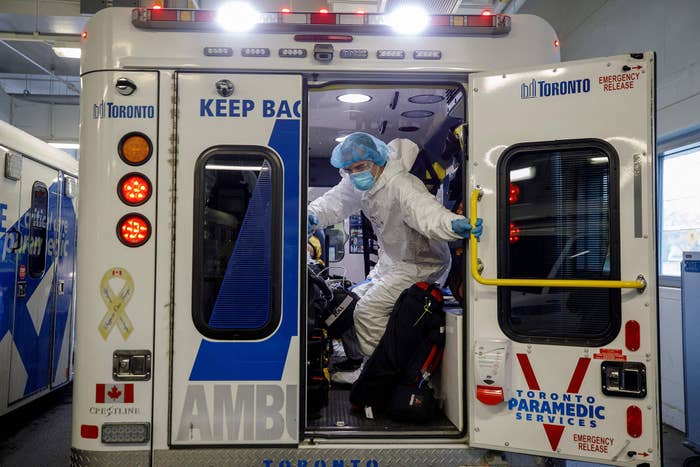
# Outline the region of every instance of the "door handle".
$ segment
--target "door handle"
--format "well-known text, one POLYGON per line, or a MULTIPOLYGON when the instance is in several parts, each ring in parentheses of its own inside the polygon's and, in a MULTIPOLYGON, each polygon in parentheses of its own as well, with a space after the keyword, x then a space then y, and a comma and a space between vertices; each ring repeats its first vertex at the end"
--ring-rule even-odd
MULTIPOLYGON (((616 289, 631 288, 636 289, 641 293, 646 289, 647 282, 641 273, 634 281, 610 280, 589 280, 567 279, 526 279, 504 278, 484 278, 481 274, 484 265, 478 257, 478 243, 476 237, 471 236, 469 244, 470 254, 470 261, 472 277, 481 284, 492 286, 527 287, 563 287, 586 288, 603 288, 616 289)), ((470 224, 475 225, 477 217, 478 202, 482 196, 482 190, 477 188, 472 191, 470 202, 470 224)))

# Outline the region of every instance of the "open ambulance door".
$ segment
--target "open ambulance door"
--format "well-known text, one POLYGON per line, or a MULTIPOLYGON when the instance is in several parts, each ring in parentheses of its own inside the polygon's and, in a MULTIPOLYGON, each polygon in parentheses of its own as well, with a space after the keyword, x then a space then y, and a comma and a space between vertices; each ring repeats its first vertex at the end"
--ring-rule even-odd
POLYGON ((469 425, 471 446, 616 465, 661 465, 654 198, 654 53, 640 53, 496 73, 471 75, 469 90, 470 147, 469 176, 470 217, 483 217, 485 231, 479 242, 470 239, 469 292, 469 425))
POLYGON ((175 239, 174 306, 170 387, 170 444, 174 446, 297 445, 298 439, 300 364, 299 323, 300 295, 300 243, 306 239, 300 234, 302 168, 302 111, 303 81, 301 75, 188 72, 178 72, 176 77, 177 107, 177 196, 175 207, 178 234, 175 239))

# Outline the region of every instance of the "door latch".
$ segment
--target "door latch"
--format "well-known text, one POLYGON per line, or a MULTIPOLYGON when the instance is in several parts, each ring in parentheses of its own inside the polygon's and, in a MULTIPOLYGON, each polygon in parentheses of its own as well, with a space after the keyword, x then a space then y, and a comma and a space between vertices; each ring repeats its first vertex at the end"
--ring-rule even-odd
POLYGON ((149 380, 151 376, 151 352, 148 350, 115 350, 113 354, 113 379, 117 381, 142 381, 149 380))
POLYGON ((647 392, 646 381, 646 369, 644 364, 639 362, 605 361, 601 363, 602 391, 605 395, 612 396, 638 398, 644 398, 647 392))

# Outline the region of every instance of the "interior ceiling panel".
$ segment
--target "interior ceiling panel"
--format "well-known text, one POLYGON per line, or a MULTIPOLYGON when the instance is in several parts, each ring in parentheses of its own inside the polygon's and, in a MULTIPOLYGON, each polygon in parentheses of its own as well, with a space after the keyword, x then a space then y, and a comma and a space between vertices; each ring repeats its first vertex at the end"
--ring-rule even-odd
POLYGON ((462 93, 457 87, 420 86, 400 87, 394 85, 376 86, 348 85, 331 85, 326 87, 309 89, 309 155, 313 158, 328 158, 333 148, 337 143, 336 138, 358 131, 363 131, 378 137, 387 143, 396 138, 409 138, 421 146, 429 145, 436 134, 440 142, 446 129, 460 122, 463 115, 462 93), (352 104, 340 102, 337 97, 349 93, 364 94, 373 98, 368 102, 352 104))

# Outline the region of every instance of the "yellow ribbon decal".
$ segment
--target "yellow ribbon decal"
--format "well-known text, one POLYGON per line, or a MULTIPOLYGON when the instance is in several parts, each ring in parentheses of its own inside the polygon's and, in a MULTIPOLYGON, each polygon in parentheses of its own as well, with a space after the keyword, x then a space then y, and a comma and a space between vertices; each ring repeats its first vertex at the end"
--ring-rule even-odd
POLYGON ((100 285, 100 294, 107 307, 107 312, 98 326, 98 330, 105 341, 114 327, 116 325, 125 341, 134 329, 133 325, 126 313, 126 306, 133 296, 134 286, 133 278, 128 271, 123 268, 116 267, 108 270, 103 276, 100 285), (110 287, 109 280, 114 277, 123 278, 124 284, 119 292, 115 293, 110 287))

